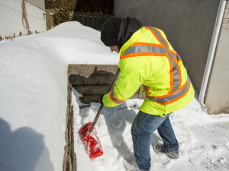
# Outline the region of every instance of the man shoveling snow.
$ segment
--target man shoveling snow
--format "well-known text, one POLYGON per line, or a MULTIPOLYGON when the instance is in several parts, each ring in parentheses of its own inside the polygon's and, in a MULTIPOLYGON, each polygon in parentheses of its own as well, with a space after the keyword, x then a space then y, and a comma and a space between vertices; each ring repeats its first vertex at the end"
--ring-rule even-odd
POLYGON ((180 57, 168 41, 163 31, 160 30, 154 27, 142 27, 142 25, 137 19, 129 17, 126 18, 110 17, 104 24, 101 31, 101 40, 105 45, 110 47, 111 51, 118 52, 120 56, 119 67, 121 71, 115 87, 108 93, 103 96, 102 101, 103 104, 108 107, 113 107, 120 104, 132 96, 142 84, 143 88, 143 92, 146 96, 145 101, 139 109, 140 110, 133 122, 131 129, 134 151, 136 162, 139 169, 145 171, 149 171, 151 166, 150 149, 151 134, 157 129, 164 143, 155 145, 155 151, 166 154, 169 157, 175 159, 179 158, 179 145, 173 130, 169 117, 173 112, 186 106, 193 100, 194 94, 194 90, 185 68, 180 57))

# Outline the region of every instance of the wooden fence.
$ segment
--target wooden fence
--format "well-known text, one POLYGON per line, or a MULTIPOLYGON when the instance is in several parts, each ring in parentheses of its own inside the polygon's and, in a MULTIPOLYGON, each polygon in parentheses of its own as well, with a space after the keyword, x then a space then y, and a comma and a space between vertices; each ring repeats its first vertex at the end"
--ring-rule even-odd
POLYGON ((112 15, 106 14, 98 14, 94 13, 78 12, 74 12, 73 15, 72 21, 73 19, 73 21, 77 21, 83 24, 83 25, 91 27, 97 30, 100 30, 105 20, 111 16, 112 15))
POLYGON ((62 9, 56 10, 58 9, 46 9, 47 27, 48 30, 64 22, 71 21, 77 21, 83 24, 83 25, 91 27, 97 30, 100 30, 102 26, 106 19, 113 15, 109 14, 102 14, 85 12, 81 12, 67 11, 62 9))

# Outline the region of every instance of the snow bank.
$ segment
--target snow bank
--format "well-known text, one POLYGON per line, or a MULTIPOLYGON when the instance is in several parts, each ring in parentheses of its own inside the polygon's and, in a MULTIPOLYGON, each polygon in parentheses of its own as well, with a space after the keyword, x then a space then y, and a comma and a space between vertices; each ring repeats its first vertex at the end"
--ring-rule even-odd
POLYGON ((39 170, 62 170, 62 166, 65 141, 65 124, 67 90, 67 67, 69 63, 86 64, 111 64, 118 63, 118 59, 117 55, 109 53, 109 49, 103 46, 99 39, 99 32, 87 27, 82 26, 77 22, 67 22, 47 32, 37 35, 33 35, 9 41, 0 41, 0 96, 1 98, 0 105, 0 167, 4 170, 18 170, 22 171, 39 170))

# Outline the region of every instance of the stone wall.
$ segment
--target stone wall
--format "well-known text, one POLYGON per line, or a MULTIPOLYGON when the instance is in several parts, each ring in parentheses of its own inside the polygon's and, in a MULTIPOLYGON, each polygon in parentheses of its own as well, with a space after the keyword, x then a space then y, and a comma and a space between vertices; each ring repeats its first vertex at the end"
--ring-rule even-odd
MULTIPOLYGON (((115 65, 78 65, 70 64, 68 68, 69 77, 69 81, 73 88, 77 90, 81 95, 82 93, 82 97, 80 97, 81 102, 87 104, 91 102, 99 102, 100 97, 106 93, 110 91, 111 84, 114 78, 114 76, 119 66, 115 65)), ((144 96, 141 92, 141 88, 131 97, 134 98, 144 98, 144 96)))

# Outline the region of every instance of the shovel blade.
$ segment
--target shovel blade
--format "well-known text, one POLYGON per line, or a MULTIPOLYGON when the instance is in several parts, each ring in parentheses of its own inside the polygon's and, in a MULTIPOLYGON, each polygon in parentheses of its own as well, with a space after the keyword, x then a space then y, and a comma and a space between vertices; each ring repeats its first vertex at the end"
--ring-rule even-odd
POLYGON ((91 160, 102 155, 103 155, 103 150, 100 142, 98 136, 97 138, 97 134, 96 130, 93 130, 90 134, 89 131, 92 125, 92 122, 89 123, 85 124, 78 132, 80 138, 83 143, 85 149, 87 153, 88 153, 91 160))

